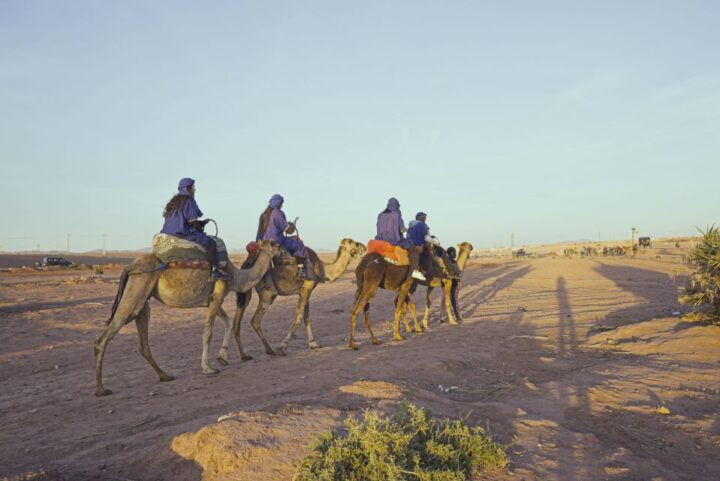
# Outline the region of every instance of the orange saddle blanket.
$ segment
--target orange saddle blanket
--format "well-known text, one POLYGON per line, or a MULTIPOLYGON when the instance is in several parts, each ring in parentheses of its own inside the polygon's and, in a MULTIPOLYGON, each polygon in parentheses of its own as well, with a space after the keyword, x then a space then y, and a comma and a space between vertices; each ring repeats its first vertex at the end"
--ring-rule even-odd
POLYGON ((395 246, 386 241, 378 240, 369 240, 367 248, 367 254, 376 253, 384 257, 389 262, 396 265, 403 266, 409 265, 408 251, 398 246, 395 246))

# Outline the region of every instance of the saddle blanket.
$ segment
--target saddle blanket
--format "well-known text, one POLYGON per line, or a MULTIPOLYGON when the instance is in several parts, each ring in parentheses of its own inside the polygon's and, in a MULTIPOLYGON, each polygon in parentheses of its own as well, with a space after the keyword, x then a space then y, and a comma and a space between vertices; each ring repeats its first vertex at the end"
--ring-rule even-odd
POLYGON ((382 256, 389 263, 400 266, 408 266, 409 262, 408 251, 398 246, 395 246, 386 241, 378 240, 373 240, 368 241, 367 254, 376 253, 382 256))
MULTIPOLYGON (((207 261, 206 249, 201 245, 191 241, 163 233, 158 233, 153 237, 152 246, 152 253, 160 259, 164 263, 168 263, 177 261, 194 260, 207 261)), ((223 240, 219 237, 209 236, 210 238, 214 239, 217 245, 218 263, 221 268, 226 266, 228 261, 228 256, 227 249, 223 240)))
POLYGON ((181 260, 179 261, 171 261, 166 264, 168 268, 188 268, 206 270, 210 270, 212 265, 206 260, 181 260))

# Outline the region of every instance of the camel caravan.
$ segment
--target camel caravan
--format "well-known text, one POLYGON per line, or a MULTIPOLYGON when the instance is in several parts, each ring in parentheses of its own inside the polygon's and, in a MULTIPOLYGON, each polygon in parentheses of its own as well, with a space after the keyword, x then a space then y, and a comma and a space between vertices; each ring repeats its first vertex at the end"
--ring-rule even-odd
POLYGON ((350 317, 349 348, 359 349, 354 336, 356 319, 362 310, 372 344, 380 344, 372 329, 369 313, 370 303, 379 288, 397 292, 393 328, 393 339, 401 342, 400 321, 405 325, 405 332, 420 333, 429 328, 431 294, 436 287, 442 289, 444 310, 441 320, 456 326, 461 319, 457 301, 459 282, 474 246, 466 242, 444 249, 426 224, 427 215, 420 211, 406 229, 398 201, 392 197, 377 219, 377 235, 365 245, 348 238, 341 239, 335 259, 324 263, 315 251, 305 246, 297 233, 296 221, 288 222, 282 209, 284 200, 279 194, 274 195, 261 215, 255 239, 246 246, 248 256, 241 266, 237 266, 230 260, 223 239, 205 233, 205 227, 211 220, 205 219, 195 200, 195 180, 184 177, 179 183, 177 192, 163 210, 164 227, 152 240, 152 253, 139 256, 122 271, 117 292, 106 327, 94 343, 96 396, 112 394, 103 384, 102 373, 103 359, 108 344, 123 326, 135 321, 139 339, 138 350, 155 371, 161 382, 172 381, 173 377, 161 369, 152 356, 149 343, 150 298, 154 298, 166 306, 174 308, 207 308, 202 338, 201 368, 204 374, 218 374, 218 370, 210 366, 209 351, 215 317, 220 317, 224 326, 224 338, 216 360, 222 365, 228 365, 229 344, 234 336, 242 361, 252 359, 244 350, 241 341, 241 323, 255 290, 259 300, 250 323, 269 355, 284 354, 296 331, 304 323, 309 349, 321 347, 312 332, 310 298, 318 284, 335 281, 343 275, 353 259, 360 259, 356 269, 357 289, 350 317), (276 349, 272 348, 261 328, 262 318, 278 296, 297 296, 295 315, 287 335, 276 349), (416 308, 410 297, 420 285, 427 288, 423 322, 418 324, 416 308), (235 292, 237 309, 232 321, 221 305, 229 292, 235 292), (408 311, 414 320, 412 329, 407 318, 408 311))

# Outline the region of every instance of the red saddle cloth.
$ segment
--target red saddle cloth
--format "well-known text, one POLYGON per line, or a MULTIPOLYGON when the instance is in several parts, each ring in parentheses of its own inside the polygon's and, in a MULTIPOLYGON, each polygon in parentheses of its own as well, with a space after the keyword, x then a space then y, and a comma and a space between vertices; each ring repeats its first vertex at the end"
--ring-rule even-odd
POLYGON ((398 246, 395 246, 386 241, 378 240, 372 240, 368 241, 367 254, 376 253, 382 256, 394 264, 402 266, 409 266, 408 251, 398 246))

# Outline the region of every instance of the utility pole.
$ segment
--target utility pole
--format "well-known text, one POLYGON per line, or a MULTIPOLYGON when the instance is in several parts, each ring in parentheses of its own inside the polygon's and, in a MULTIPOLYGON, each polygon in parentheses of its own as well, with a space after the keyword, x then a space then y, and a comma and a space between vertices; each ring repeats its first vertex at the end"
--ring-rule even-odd
POLYGON ((104 232, 102 235, 103 242, 102 245, 102 255, 105 256, 106 256, 106 235, 104 232))
POLYGON ((631 231, 632 237, 632 246, 636 245, 635 244, 635 236, 638 230, 636 227, 632 227, 631 231))
POLYGON ((70 251, 70 233, 67 234, 67 240, 66 251, 69 255, 70 251))

